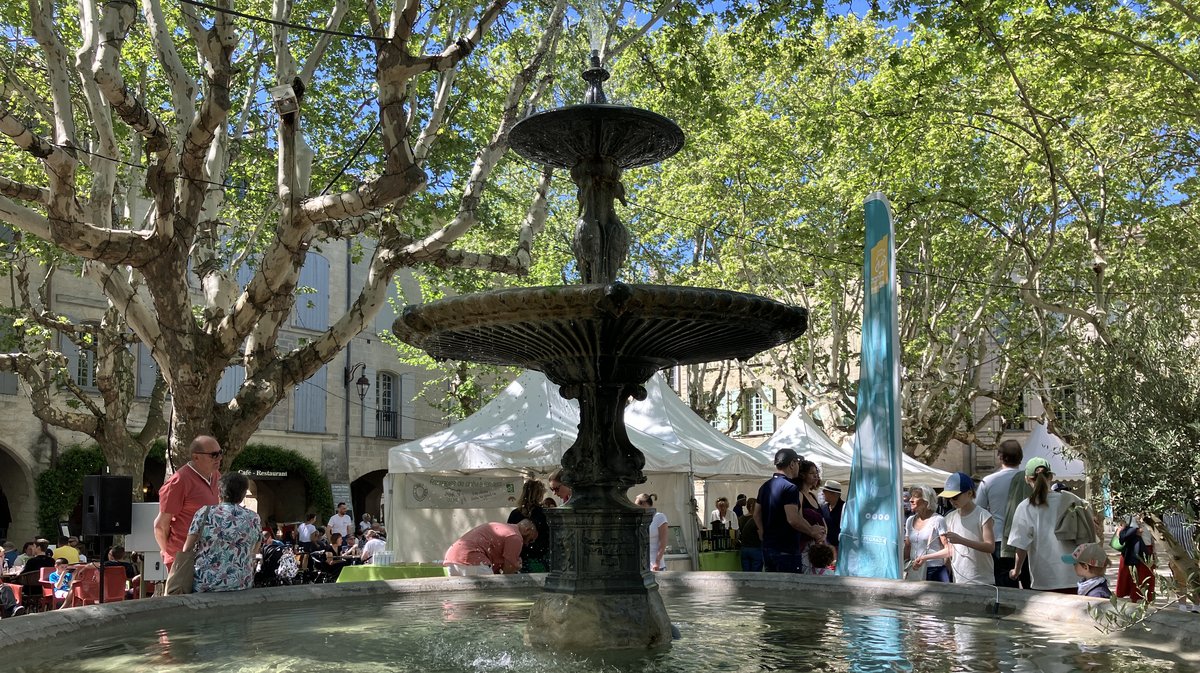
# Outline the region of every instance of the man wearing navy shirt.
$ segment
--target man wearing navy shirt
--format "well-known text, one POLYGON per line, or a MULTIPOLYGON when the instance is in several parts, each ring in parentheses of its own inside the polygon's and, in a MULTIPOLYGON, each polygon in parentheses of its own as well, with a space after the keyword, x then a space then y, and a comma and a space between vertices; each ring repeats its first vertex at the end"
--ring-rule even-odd
POLYGON ((800 514, 800 493, 798 487, 792 482, 798 475, 802 458, 792 448, 778 450, 774 456, 775 474, 760 487, 753 516, 762 540, 765 571, 802 573, 801 557, 799 553, 800 531, 807 531, 810 527, 800 514))

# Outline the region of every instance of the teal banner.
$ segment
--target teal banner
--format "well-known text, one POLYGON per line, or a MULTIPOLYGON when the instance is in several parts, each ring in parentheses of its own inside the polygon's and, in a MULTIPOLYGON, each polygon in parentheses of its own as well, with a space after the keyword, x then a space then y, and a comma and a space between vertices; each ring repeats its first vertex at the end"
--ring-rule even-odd
POLYGON ((837 568, 839 575, 896 579, 901 578, 901 463, 902 459, 899 390, 898 302, 894 253, 894 232, 890 202, 877 191, 868 196, 865 205, 864 298, 860 375, 857 399, 856 430, 850 482, 843 516, 837 568))

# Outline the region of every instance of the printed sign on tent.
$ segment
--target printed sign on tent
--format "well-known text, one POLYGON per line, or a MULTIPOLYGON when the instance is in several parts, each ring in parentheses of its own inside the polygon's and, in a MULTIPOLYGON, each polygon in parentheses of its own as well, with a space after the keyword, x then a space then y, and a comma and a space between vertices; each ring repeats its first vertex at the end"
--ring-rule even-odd
POLYGON ((413 473, 407 475, 404 497, 405 507, 409 509, 435 509, 515 507, 522 485, 522 478, 471 476, 442 476, 413 473))

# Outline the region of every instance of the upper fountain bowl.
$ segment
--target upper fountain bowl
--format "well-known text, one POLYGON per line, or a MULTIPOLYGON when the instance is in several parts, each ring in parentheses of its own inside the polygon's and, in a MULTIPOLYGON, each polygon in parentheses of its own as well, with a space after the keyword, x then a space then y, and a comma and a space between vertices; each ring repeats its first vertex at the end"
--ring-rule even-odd
POLYGON ((669 119, 653 112, 634 107, 606 104, 582 104, 544 111, 530 116, 515 125, 510 132, 509 141, 511 149, 520 155, 535 162, 557 168, 572 169, 582 161, 595 158, 605 158, 623 170, 655 164, 677 153, 684 146, 684 135, 679 126, 669 119))

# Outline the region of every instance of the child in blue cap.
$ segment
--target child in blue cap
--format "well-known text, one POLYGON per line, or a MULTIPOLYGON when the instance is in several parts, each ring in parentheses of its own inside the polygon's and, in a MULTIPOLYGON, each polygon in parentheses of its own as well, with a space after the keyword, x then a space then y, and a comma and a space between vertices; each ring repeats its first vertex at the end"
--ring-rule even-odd
POLYGON ((945 516, 947 532, 945 538, 948 544, 946 552, 949 556, 955 583, 994 585, 993 554, 995 543, 992 514, 984 509, 975 505, 975 484, 969 476, 961 472, 955 472, 948 478, 941 496, 949 500, 956 509, 945 516))

